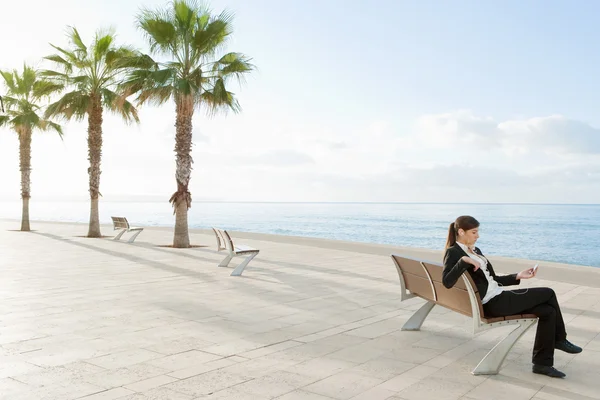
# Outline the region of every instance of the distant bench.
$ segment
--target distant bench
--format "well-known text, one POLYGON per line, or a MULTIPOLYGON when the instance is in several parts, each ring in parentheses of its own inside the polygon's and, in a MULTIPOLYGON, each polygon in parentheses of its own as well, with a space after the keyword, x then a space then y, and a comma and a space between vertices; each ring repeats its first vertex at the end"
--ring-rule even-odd
POLYGON ((246 259, 239 264, 229 276, 240 276, 248 264, 259 252, 259 250, 248 246, 239 245, 235 246, 232 239, 227 231, 212 227, 213 230, 216 236, 217 242, 217 251, 226 250, 228 254, 218 266, 221 267, 227 267, 232 258, 236 256, 246 256, 246 259))
POLYGON ((144 228, 140 227, 131 227, 126 217, 112 217, 114 231, 115 230, 122 230, 112 239, 118 241, 125 232, 135 232, 128 240, 129 243, 133 243, 137 236, 142 232, 144 228))
POLYGON ((483 306, 476 286, 468 273, 463 273, 462 277, 452 288, 448 289, 442 283, 443 265, 393 254, 391 256, 396 266, 400 281, 401 289, 401 302, 416 296, 426 300, 425 304, 415 312, 403 326, 401 330, 419 330, 422 324, 434 306, 439 305, 472 318, 473 322, 473 334, 497 327, 509 325, 520 325, 495 345, 479 363, 472 372, 475 375, 488 375, 497 374, 506 357, 519 338, 538 320, 534 314, 520 314, 495 318, 488 318, 484 316, 483 306))

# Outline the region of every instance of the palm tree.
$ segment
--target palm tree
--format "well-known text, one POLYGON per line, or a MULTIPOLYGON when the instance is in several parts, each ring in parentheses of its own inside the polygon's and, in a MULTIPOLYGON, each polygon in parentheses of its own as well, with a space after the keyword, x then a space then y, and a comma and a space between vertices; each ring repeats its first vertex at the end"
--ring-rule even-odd
POLYGON ((30 231, 29 207, 31 180, 31 149, 32 133, 35 128, 42 131, 54 130, 62 137, 63 132, 61 126, 40 116, 41 107, 38 102, 60 88, 51 82, 39 78, 37 71, 25 64, 21 74, 16 70, 10 71, 0 71, 7 88, 7 94, 1 98, 2 102, 0 118, 0 127, 6 125, 16 132, 19 138, 22 210, 21 231, 30 231))
POLYGON ((61 84, 66 89, 71 90, 47 108, 46 116, 60 116, 67 120, 83 120, 87 115, 88 127, 88 153, 89 165, 90 219, 87 237, 101 237, 99 218, 99 206, 102 145, 102 126, 104 109, 117 113, 128 123, 133 121, 139 122, 137 110, 118 90, 118 84, 128 70, 125 60, 130 59, 136 52, 128 47, 115 45, 115 35, 113 31, 97 31, 89 49, 83 42, 77 30, 71 26, 67 34, 71 48, 65 49, 52 45, 59 53, 44 58, 57 64, 58 71, 42 71, 43 75, 61 84))
POLYGON ((173 247, 185 248, 190 246, 188 227, 188 210, 191 206, 191 194, 188 187, 191 177, 193 159, 191 155, 192 137, 192 121, 195 109, 202 107, 210 116, 218 111, 232 110, 236 113, 241 109, 233 93, 226 89, 226 85, 232 76, 240 81, 244 74, 248 73, 254 69, 249 58, 239 53, 227 53, 219 57, 218 53, 225 45, 231 34, 232 15, 226 12, 214 16, 209 9, 192 0, 173 0, 166 8, 157 10, 143 9, 137 18, 138 26, 143 32, 149 43, 151 54, 165 57, 167 61, 156 61, 149 55, 140 56, 137 60, 137 70, 132 73, 124 84, 128 94, 136 93, 138 105, 148 102, 158 105, 174 100, 176 111, 175 127, 176 177, 177 189, 170 199, 176 218, 174 233, 173 247))

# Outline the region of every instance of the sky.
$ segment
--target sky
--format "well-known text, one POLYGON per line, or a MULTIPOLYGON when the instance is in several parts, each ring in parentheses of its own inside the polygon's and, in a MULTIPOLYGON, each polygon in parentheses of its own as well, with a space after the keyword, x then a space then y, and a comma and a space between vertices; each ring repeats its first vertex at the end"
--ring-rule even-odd
MULTIPOLYGON (((190 188, 195 201, 286 201, 508 203, 600 203, 600 27, 597 23, 600 2, 536 0, 524 1, 339 0, 214 0, 209 4, 216 13, 226 8, 235 13, 233 36, 226 50, 247 54, 258 68, 242 86, 233 85, 243 111, 209 118, 200 110, 194 115, 194 166, 190 188)), ((4 34, 0 36, 0 69, 21 68, 24 61, 40 68, 50 67, 41 58, 54 52, 49 44, 66 45, 65 27, 74 25, 88 44, 97 28, 115 27, 119 43, 149 50, 141 33, 135 26, 135 17, 141 6, 154 8, 166 4, 164 0, 53 0, 3 3, 0 21, 4 34)), ((149 198, 167 201, 175 189, 174 106, 170 104, 161 107, 141 106, 139 125, 128 125, 115 116, 105 114, 101 185, 104 200, 149 198)), ((53 133, 34 133, 32 148, 32 198, 37 199, 87 199, 87 122, 63 122, 65 134, 62 141, 53 133)), ((0 127, 0 200, 19 200, 18 141, 15 132, 0 127)))

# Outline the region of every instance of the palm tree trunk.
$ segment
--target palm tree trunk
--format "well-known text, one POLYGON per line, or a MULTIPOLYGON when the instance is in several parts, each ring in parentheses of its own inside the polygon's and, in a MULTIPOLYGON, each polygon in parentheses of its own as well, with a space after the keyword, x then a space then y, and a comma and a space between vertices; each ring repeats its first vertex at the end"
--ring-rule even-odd
POLYGON ((191 178, 192 164, 193 162, 191 154, 192 136, 192 120, 194 109, 193 97, 189 96, 182 96, 176 99, 176 143, 175 147, 176 157, 176 175, 177 191, 171 196, 170 201, 173 205, 176 216, 173 244, 174 248, 185 248, 190 247, 190 243, 188 225, 188 210, 191 206, 191 194, 188 189, 189 182, 191 178))
POLYGON ((30 183, 31 165, 31 128, 25 127, 18 131, 19 138, 20 154, 21 187, 22 211, 21 231, 30 231, 29 209, 30 189, 31 181, 30 183))
POLYGON ((88 235, 86 236, 96 238, 101 237, 99 218, 99 198, 100 176, 101 172, 100 168, 102 151, 102 120, 103 122, 101 99, 99 95, 92 95, 90 99, 90 104, 88 112, 88 151, 90 166, 88 170, 89 178, 90 206, 90 215, 88 235))

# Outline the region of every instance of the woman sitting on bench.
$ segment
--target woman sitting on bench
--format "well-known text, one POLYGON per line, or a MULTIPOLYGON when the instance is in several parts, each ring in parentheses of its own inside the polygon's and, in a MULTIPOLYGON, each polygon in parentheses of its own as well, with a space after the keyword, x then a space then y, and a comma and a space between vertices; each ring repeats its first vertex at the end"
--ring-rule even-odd
POLYGON ((550 288, 543 287, 522 289, 517 291, 503 289, 503 286, 518 285, 521 279, 529 279, 535 277, 537 271, 533 267, 515 274, 500 276, 496 275, 490 262, 475 245, 479 237, 478 230, 480 223, 472 216, 460 216, 449 227, 444 260, 443 283, 446 288, 452 288, 464 272, 468 271, 479 291, 486 317, 501 317, 519 314, 535 314, 538 318, 538 324, 533 351, 533 372, 553 377, 565 377, 566 375, 553 367, 554 348, 570 353, 580 353, 582 349, 568 341, 564 322, 555 292, 550 288))

